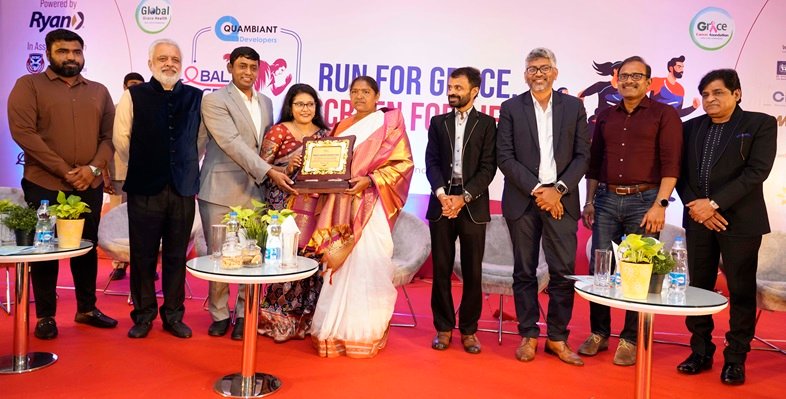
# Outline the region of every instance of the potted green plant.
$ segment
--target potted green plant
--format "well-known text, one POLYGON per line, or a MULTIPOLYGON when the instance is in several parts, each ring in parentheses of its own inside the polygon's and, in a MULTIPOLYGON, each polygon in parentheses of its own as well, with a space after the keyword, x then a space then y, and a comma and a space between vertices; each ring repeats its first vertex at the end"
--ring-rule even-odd
POLYGON ((8 199, 0 200, 0 245, 3 242, 12 242, 15 238, 14 231, 6 226, 3 221, 6 217, 15 204, 8 199))
MULTIPOLYGON (((237 217, 241 228, 245 230, 245 237, 248 239, 255 239, 258 246, 264 251, 267 234, 267 228, 271 220, 273 215, 279 215, 280 220, 295 214, 295 212, 288 209, 278 210, 272 209, 266 204, 260 201, 252 200, 252 208, 244 208, 240 206, 229 207, 231 210, 237 213, 237 217)), ((224 217, 223 222, 226 223, 229 219, 229 213, 224 217)))
POLYGON ((665 255, 662 250, 663 244, 657 239, 650 237, 644 237, 638 234, 628 234, 624 240, 619 244, 620 264, 620 270, 622 281, 622 293, 624 297, 636 299, 646 299, 649 291, 649 286, 653 270, 653 264, 656 259, 660 261, 665 259, 665 255))
POLYGON ((49 209, 50 214, 57 217, 56 225, 58 240, 58 246, 65 249, 79 247, 84 226, 84 221, 83 214, 91 212, 87 203, 81 201, 81 197, 72 194, 66 197, 65 193, 59 190, 57 198, 57 203, 50 206, 49 209))
POLYGON ((33 245, 35 228, 37 221, 37 217, 36 210, 30 207, 13 204, 10 206, 5 206, 6 211, 6 215, 2 222, 5 226, 14 231, 17 245, 33 245))
POLYGON ((659 254, 662 256, 657 256, 653 258, 653 265, 652 274, 649 287, 649 292, 658 294, 662 291, 663 283, 665 278, 672 270, 676 262, 669 252, 665 252, 665 247, 661 247, 659 254))

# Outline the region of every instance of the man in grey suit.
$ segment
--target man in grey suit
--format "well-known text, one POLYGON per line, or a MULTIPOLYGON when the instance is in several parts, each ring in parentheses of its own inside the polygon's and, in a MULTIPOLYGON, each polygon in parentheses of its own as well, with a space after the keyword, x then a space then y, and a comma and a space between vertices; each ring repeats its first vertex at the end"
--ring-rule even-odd
MULTIPOLYGON (((202 103, 202 117, 210 137, 200 173, 200 188, 198 196, 199 210, 208 247, 212 247, 210 232, 212 225, 221 223, 224 215, 230 212, 229 206, 241 206, 250 208, 252 199, 260 200, 264 197, 260 185, 267 177, 285 191, 292 192, 291 181, 286 174, 274 169, 259 156, 264 134, 272 124, 272 104, 270 99, 255 91, 253 86, 258 74, 260 55, 251 47, 238 47, 232 51, 227 68, 232 77, 232 83, 205 97, 202 103)), ((223 336, 227 331, 230 323, 228 306, 229 288, 227 283, 210 282, 208 306, 213 321, 208 330, 210 336, 223 336)), ((243 336, 243 318, 236 318, 231 339, 240 340, 243 336)), ((244 296, 242 290, 236 304, 236 310, 244 307, 244 296)))
POLYGON ((531 90, 502 103, 497 138, 497 153, 498 165, 505 177, 502 205, 503 214, 507 221, 514 249, 513 291, 519 325, 518 330, 522 340, 516 352, 516 358, 521 361, 531 361, 535 357, 539 328, 536 324, 539 318, 537 268, 541 238, 550 276, 548 289, 549 297, 545 351, 572 365, 581 366, 584 361, 567 346, 568 331, 567 327, 571 317, 574 297, 572 281, 564 277, 574 273, 576 245, 577 222, 580 217, 578 184, 588 167, 589 149, 586 113, 582 104, 577 98, 552 90, 558 74, 555 55, 550 49, 536 47, 526 58, 525 79, 531 90))

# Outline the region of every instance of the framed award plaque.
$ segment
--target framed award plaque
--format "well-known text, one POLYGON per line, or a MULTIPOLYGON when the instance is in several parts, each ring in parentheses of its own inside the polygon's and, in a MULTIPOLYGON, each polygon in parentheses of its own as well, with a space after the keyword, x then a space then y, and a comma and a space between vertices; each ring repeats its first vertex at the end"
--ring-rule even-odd
POLYGON ((349 180, 351 176, 351 162, 355 136, 327 137, 316 139, 309 137, 303 138, 303 159, 300 171, 296 177, 294 187, 301 193, 333 193, 342 192, 350 187, 349 180))

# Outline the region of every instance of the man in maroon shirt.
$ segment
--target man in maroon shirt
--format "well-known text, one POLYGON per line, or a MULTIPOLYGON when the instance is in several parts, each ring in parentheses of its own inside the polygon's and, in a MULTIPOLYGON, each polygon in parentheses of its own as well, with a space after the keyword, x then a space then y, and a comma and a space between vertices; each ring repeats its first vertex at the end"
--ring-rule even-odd
MULTIPOLYGON (((86 214, 82 238, 96 243, 103 199, 102 172, 112 155, 112 125, 114 117, 114 106, 106 87, 99 83, 87 80, 80 74, 84 66, 83 40, 78 34, 64 29, 56 29, 46 35, 46 54, 51 66, 43 73, 23 76, 18 79, 8 98, 8 118, 11 135, 25 153, 24 177, 21 183, 25 196, 25 201, 36 206, 45 198, 51 204, 55 203, 59 191, 80 196, 93 211, 86 214)), ((87 254, 70 259, 77 304, 76 322, 103 328, 114 328, 118 322, 102 313, 95 307, 96 297, 97 253, 94 246, 87 254)), ((59 335, 55 320, 56 306, 56 286, 58 275, 58 261, 38 262, 30 271, 35 299, 37 321, 34 334, 38 339, 52 339, 59 335)))
MULTIPOLYGON (((623 234, 643 234, 657 236, 664 224, 666 208, 680 172, 680 161, 682 145, 682 127, 678 114, 672 107, 649 99, 646 94, 651 82, 651 69, 641 57, 633 56, 622 62, 618 76, 618 89, 623 98, 623 102, 600 113, 597 119, 592 141, 590 164, 587 174, 587 198, 582 215, 584 225, 593 230, 590 272, 594 272, 594 249, 611 249, 611 241, 619 243, 623 234)), ((591 334, 578 350, 580 354, 590 356, 607 349, 610 332, 610 307, 590 303, 591 334)), ((613 362, 617 365, 626 366, 635 365, 636 359, 637 313, 628 311, 613 362)))

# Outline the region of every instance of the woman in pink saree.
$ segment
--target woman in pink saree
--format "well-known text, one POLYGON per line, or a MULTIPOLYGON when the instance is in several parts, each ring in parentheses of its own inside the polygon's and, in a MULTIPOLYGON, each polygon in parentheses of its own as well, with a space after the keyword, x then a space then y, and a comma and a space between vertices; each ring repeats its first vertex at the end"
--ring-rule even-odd
POLYGON ((311 333, 312 342, 321 357, 343 356, 362 358, 374 357, 385 344, 397 294, 392 282, 393 273, 392 256, 393 251, 392 228, 406 201, 414 167, 409 140, 406 133, 403 119, 399 110, 376 110, 376 104, 379 99, 379 87, 374 79, 362 75, 353 81, 350 88, 350 97, 356 113, 340 122, 334 129, 333 136, 356 136, 351 167, 351 187, 343 193, 321 195, 315 213, 315 228, 308 244, 322 255, 326 275, 314 315, 311 333))

